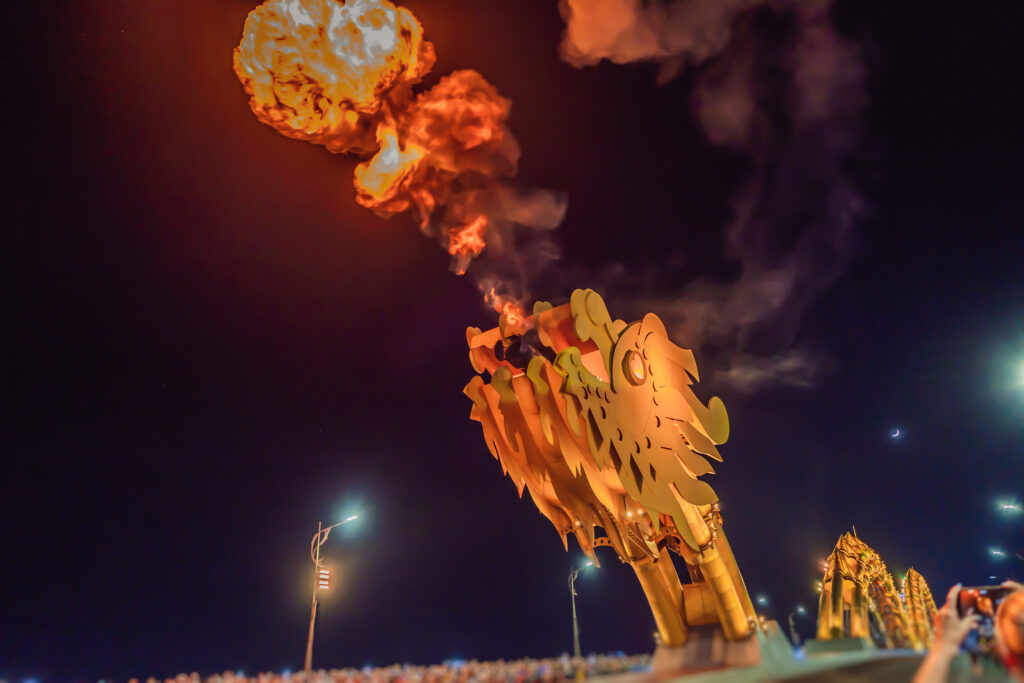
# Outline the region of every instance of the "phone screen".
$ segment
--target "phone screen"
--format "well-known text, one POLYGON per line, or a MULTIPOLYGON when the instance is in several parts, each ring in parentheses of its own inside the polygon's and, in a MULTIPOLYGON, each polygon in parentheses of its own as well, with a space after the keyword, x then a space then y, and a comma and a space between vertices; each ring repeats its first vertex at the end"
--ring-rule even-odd
POLYGON ((1005 596, 1013 592, 1011 588, 1000 586, 977 586, 975 587, 964 587, 960 590, 957 603, 958 613, 962 617, 972 613, 978 616, 978 622, 976 627, 965 639, 962 646, 962 650, 976 654, 988 655, 994 653, 995 621, 995 615, 1000 603, 1005 596))

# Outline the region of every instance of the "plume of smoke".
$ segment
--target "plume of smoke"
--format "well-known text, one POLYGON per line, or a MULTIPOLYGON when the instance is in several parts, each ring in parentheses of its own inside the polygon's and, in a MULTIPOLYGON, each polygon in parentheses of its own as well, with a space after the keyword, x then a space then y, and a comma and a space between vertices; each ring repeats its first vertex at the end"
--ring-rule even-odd
POLYGON ((413 14, 384 0, 268 0, 250 13, 234 57, 234 69, 250 97, 250 105, 257 118, 285 135, 322 145, 332 152, 356 154, 364 159, 355 170, 356 201, 383 217, 409 212, 421 228, 452 255, 452 271, 466 273, 475 258, 480 262, 471 269, 489 300, 500 311, 506 304, 526 297, 529 269, 521 266, 527 254, 553 252, 549 231, 560 223, 567 207, 565 197, 552 191, 519 189, 509 181, 516 173, 521 149, 508 124, 511 102, 475 70, 459 70, 445 76, 432 88, 415 95, 414 87, 436 62, 433 45, 422 38, 422 28, 413 14))
POLYGON ((744 8, 756 4, 757 0, 692 0, 670 4, 659 4, 638 0, 561 0, 560 9, 566 24, 566 31, 560 50, 564 60, 577 67, 593 65, 604 59, 620 64, 657 60, 669 64, 690 62, 698 64, 721 52, 730 39, 732 19, 744 8))
POLYGON ((702 348, 711 359, 716 378, 746 391, 769 384, 810 385, 824 363, 806 349, 794 348, 804 314, 843 272, 856 247, 856 222, 865 205, 846 168, 859 143, 859 124, 865 104, 864 69, 858 48, 837 33, 831 19, 831 0, 679 0, 669 3, 634 0, 560 0, 567 24, 561 51, 564 59, 579 67, 606 59, 620 63, 644 60, 662 64, 661 79, 670 77, 685 65, 698 69, 692 104, 694 117, 712 143, 750 156, 752 173, 731 198, 732 219, 725 229, 726 257, 738 263, 739 276, 729 283, 700 278, 682 289, 643 299, 613 294, 630 311, 654 310, 663 316, 679 343, 702 348))

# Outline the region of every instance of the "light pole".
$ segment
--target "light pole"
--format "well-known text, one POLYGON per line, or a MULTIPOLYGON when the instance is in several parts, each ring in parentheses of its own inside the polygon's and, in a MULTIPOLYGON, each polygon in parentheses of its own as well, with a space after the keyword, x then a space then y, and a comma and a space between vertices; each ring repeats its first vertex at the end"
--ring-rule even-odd
POLYGON ((315 619, 317 611, 319 590, 321 585, 328 588, 325 578, 324 570, 320 558, 320 548, 326 541, 332 529, 357 519, 355 514, 342 521, 325 528, 322 526, 322 522, 318 522, 318 533, 311 539, 310 556, 314 564, 315 578, 312 599, 311 613, 305 658, 305 674, 304 681, 308 682, 311 678, 312 666, 312 654, 315 619))
MULTIPOLYGON (((572 604, 573 626, 574 648, 574 656, 581 659, 581 650, 580 646, 578 622, 575 601, 577 594, 574 587, 575 581, 581 569, 574 569, 569 573, 569 584, 572 604)), ((586 567, 594 566, 592 562, 589 561, 583 566, 586 567)))
POLYGON ((788 618, 789 629, 793 644, 795 647, 799 647, 800 639, 795 627, 795 615, 802 615, 806 614, 806 608, 802 605, 796 605, 795 609, 789 613, 788 618))

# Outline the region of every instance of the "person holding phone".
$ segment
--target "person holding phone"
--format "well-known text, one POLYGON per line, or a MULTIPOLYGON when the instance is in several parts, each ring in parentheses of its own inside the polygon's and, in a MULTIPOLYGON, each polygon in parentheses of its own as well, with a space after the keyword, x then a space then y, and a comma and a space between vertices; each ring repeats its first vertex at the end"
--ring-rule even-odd
MULTIPOLYGON (((913 683, 944 683, 948 678, 952 660, 959 653, 963 642, 977 627, 979 618, 974 607, 969 607, 963 614, 959 608, 961 584, 956 584, 948 593, 946 602, 936 615, 936 630, 934 643, 913 678, 913 683)), ((994 621, 995 653, 1002 662, 1013 680, 1024 683, 1024 585, 1008 581, 1002 585, 1011 591, 1001 599, 995 610, 994 621)), ((986 597, 981 600, 980 608, 993 606, 992 600, 986 597)))

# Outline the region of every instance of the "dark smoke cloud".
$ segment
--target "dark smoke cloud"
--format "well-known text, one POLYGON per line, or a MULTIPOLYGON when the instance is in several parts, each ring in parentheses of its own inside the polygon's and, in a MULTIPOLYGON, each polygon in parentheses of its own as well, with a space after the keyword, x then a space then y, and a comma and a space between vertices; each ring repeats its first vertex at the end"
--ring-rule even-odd
POLYGON ((858 47, 835 32, 829 0, 685 0, 666 4, 631 0, 561 0, 567 26, 561 52, 568 62, 581 67, 605 59, 620 63, 645 60, 660 63, 662 81, 689 67, 697 70, 692 106, 694 118, 713 144, 750 156, 752 172, 731 198, 732 219, 725 229, 725 257, 738 265, 738 277, 728 282, 700 278, 679 290, 642 298, 619 295, 623 287, 609 292, 619 311, 637 316, 650 309, 663 316, 677 343, 704 350, 716 379, 745 391, 771 384, 809 386, 828 363, 808 349, 797 346, 803 315, 843 273, 857 245, 855 226, 865 204, 847 169, 860 140, 860 122, 866 104, 865 73, 858 47))

